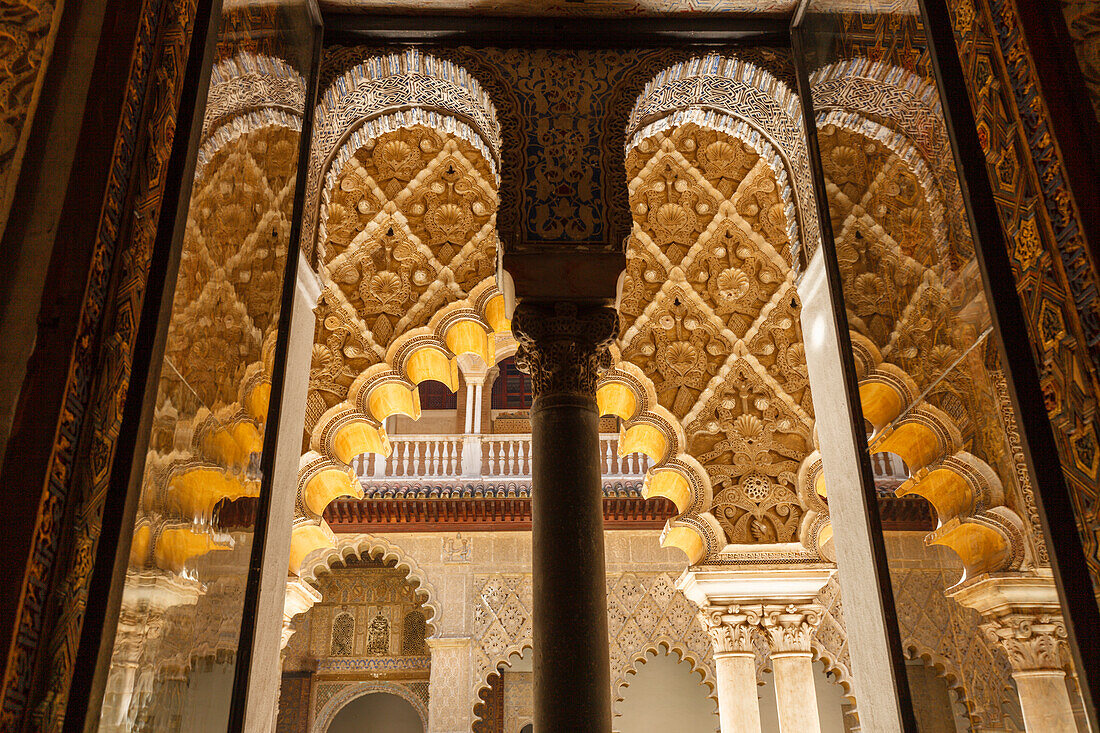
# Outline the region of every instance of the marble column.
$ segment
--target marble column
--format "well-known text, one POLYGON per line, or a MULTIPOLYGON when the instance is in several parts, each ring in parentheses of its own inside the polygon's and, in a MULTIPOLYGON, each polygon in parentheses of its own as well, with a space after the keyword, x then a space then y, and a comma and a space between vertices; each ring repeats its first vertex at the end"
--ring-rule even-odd
POLYGON ((475 477, 482 475, 482 454, 481 421, 483 386, 490 368, 478 357, 471 354, 462 354, 457 358, 466 385, 463 444, 461 460, 462 476, 475 477))
POLYGON ((761 725, 757 689, 757 669, 754 639, 757 634, 761 614, 760 609, 743 609, 739 606, 708 606, 700 614, 700 619, 710 635, 714 656, 721 733, 760 733, 761 725))
POLYGON ((781 733, 821 733, 813 671, 813 660, 811 644, 813 632, 821 617, 821 609, 814 604, 764 608, 762 623, 768 641, 775 685, 781 733))
POLYGON ((534 714, 536 730, 611 733, 610 677, 598 421, 595 392, 598 370, 610 366, 609 346, 617 332, 618 318, 614 309, 559 302, 549 304, 520 302, 511 321, 519 346, 515 363, 531 376, 534 396, 531 412, 532 440, 532 523, 534 714))
MULTIPOLYGON (((762 634, 770 649, 779 710, 781 731, 785 733, 818 733, 820 729, 812 665, 811 640, 823 611, 815 599, 836 570, 829 562, 800 564, 767 564, 711 568, 697 567, 686 570, 677 581, 677 587, 704 611, 699 617, 711 634, 717 660, 721 643, 737 650, 748 649, 753 634, 762 634), (725 636, 743 628, 747 629, 736 639, 725 636), (713 630, 728 626, 730 632, 713 630)), ((719 670, 719 714, 723 733, 760 730, 755 667, 751 673, 751 688, 746 682, 746 668, 743 660, 727 666, 729 696, 723 709, 723 681, 719 670)))
POLYGON ((1074 733, 1077 729, 1074 713, 1066 683, 1066 671, 1070 666, 1070 657, 1066 642, 1067 634, 1052 573, 1049 568, 1040 567, 1027 572, 978 577, 953 589, 949 595, 962 605, 977 611, 982 615, 981 629, 989 639, 1000 645, 1007 655, 1013 671, 1026 729, 1030 733, 1053 731, 1074 733))
POLYGON ((1066 731, 1071 733, 1078 730, 1066 682, 1065 667, 1068 661, 1068 653, 1065 647, 1066 631, 1061 615, 1035 614, 1010 614, 982 624, 982 630, 991 639, 999 643, 1006 652, 1013 670, 1012 675, 1016 683, 1026 730, 1030 733, 1044 731, 1066 731))

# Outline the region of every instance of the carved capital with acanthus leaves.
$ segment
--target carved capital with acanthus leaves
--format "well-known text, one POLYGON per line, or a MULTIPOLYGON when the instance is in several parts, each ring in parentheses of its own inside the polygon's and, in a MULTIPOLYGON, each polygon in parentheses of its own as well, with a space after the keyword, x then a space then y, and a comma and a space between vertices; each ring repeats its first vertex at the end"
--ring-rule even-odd
POLYGON ((823 608, 817 603, 779 605, 708 605, 699 613, 699 618, 711 637, 715 654, 754 654, 754 642, 758 635, 767 640, 771 655, 812 653, 813 634, 823 615, 823 608))
POLYGON ((764 606, 762 625, 769 642, 770 651, 773 656, 783 654, 809 654, 813 651, 811 645, 814 632, 823 615, 823 608, 816 604, 792 604, 784 606, 764 606))
POLYGON ((981 623, 981 629, 990 640, 1000 644, 1006 653, 1014 672, 1063 671, 1068 664, 1067 632, 1062 617, 1057 614, 1040 613, 1034 614, 1014 613, 981 623))
POLYGON ((756 655, 754 642, 759 632, 763 609, 759 606, 742 606, 738 605, 724 606, 709 605, 700 611, 699 618, 711 638, 714 654, 718 656, 727 655, 756 655))
POLYGON ((618 334, 618 315, 612 307, 590 306, 567 301, 560 301, 552 304, 519 303, 512 318, 512 329, 519 346, 515 359, 517 366, 531 376, 534 396, 554 394, 571 394, 594 396, 598 376, 611 366, 612 360, 609 348, 618 334))

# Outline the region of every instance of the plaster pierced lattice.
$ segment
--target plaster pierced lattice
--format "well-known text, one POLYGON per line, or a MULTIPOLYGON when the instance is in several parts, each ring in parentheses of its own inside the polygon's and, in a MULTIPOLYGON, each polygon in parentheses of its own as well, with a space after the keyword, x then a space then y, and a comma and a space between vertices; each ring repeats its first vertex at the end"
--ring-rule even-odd
POLYGON ((701 509, 711 511, 731 544, 797 543, 804 509, 798 496, 797 471, 812 448, 812 411, 789 250, 788 206, 783 201, 775 172, 753 143, 693 121, 665 129, 649 126, 653 134, 636 140, 627 157, 635 231, 627 243, 628 264, 620 304, 622 360, 635 365, 653 382, 659 404, 677 418, 688 436, 687 453, 701 463, 713 486, 713 500, 701 509))
POLYGON ((334 656, 350 656, 353 652, 353 642, 352 638, 354 631, 354 618, 349 614, 339 614, 333 623, 332 634, 332 640, 330 648, 330 654, 334 656))
MULTIPOLYGON (((616 694, 624 687, 639 664, 644 663, 647 653, 665 647, 690 663, 694 670, 702 673, 704 683, 713 691, 715 686, 711 647, 706 632, 696 621, 696 608, 675 586, 675 577, 668 573, 633 572, 608 574, 608 612, 612 692, 616 694)), ((531 607, 531 576, 526 574, 480 574, 474 576, 473 618, 474 622, 474 693, 487 684, 488 676, 515 654, 522 654, 530 648, 532 636, 531 607)))

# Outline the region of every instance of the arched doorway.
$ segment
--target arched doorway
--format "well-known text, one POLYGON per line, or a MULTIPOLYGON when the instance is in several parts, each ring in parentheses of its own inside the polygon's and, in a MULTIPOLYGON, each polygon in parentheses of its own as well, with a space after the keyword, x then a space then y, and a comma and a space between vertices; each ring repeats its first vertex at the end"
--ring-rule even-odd
POLYGON ((719 723, 716 704, 700 675, 693 671, 691 663, 663 648, 658 652, 648 652, 643 663, 636 664, 637 672, 630 677, 629 685, 619 691, 622 700, 615 705, 614 729, 623 733, 643 733, 666 730, 710 732, 718 729, 719 723))
POLYGON ((338 711, 326 729, 328 733, 422 733, 425 729, 419 714, 410 702, 397 695, 384 692, 374 692, 354 698, 338 711))

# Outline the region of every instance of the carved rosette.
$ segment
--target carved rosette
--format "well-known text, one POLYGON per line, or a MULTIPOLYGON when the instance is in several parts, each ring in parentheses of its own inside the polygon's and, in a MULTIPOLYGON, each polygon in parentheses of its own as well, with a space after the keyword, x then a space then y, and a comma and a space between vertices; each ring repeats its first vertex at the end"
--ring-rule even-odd
POLYGON ((512 321, 512 329, 519 346, 515 359, 517 366, 531 376, 534 397, 553 394, 572 394, 594 397, 598 376, 613 365, 609 348, 618 334, 618 315, 612 307, 584 306, 570 301, 544 305, 522 303, 517 306, 512 321))
POLYGON ((1068 663, 1067 632, 1061 615, 1044 613, 1026 614, 1011 614, 983 623, 980 628, 992 642, 999 643, 1006 652, 1014 673, 1047 671, 1059 672, 1064 670, 1068 663))

